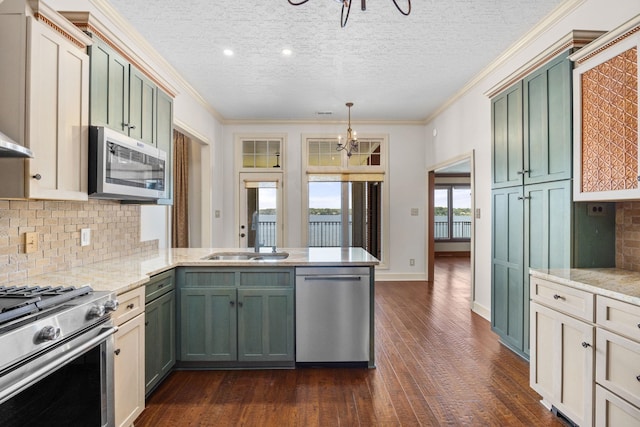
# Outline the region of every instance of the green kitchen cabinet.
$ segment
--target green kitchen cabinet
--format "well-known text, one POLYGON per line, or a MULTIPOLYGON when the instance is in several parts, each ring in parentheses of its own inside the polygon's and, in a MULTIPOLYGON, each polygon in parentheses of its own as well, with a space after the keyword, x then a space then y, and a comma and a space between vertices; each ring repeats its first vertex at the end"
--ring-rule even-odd
POLYGON ((294 294, 292 288, 282 289, 267 289, 253 288, 253 289, 238 289, 238 359, 243 361, 294 360, 293 328, 294 294))
POLYGON ((524 208, 522 187, 506 187, 506 188, 492 190, 492 226, 493 230, 492 249, 492 305, 491 318, 493 330, 500 335, 503 342, 513 349, 523 349, 524 333, 524 307, 525 303, 524 284, 524 208))
POLYGON ((571 98, 572 94, 571 79, 572 67, 566 52, 503 91, 491 99, 492 111, 492 188, 499 188, 559 180, 572 178, 572 121, 571 98))
POLYGON ((188 288, 180 290, 180 361, 233 361, 237 359, 237 349, 236 288, 206 288, 188 288))
POLYGON ((177 278, 179 289, 179 359, 182 366, 214 367, 293 366, 294 358, 294 272, 292 268, 274 267, 270 268, 256 267, 184 267, 178 269, 177 278))
POLYGON ((175 286, 174 270, 155 275, 146 286, 145 293, 146 302, 145 307, 145 393, 147 397, 168 374, 175 364, 176 358, 175 350, 176 346, 175 315, 176 311, 175 300, 175 286))
POLYGON ((509 187, 522 184, 522 174, 524 158, 523 151, 523 127, 522 82, 520 81, 493 98, 491 102, 492 110, 492 174, 492 188, 498 188, 509 187))
POLYGON ((93 45, 89 47, 90 65, 90 124, 96 126, 105 126, 135 139, 161 148, 170 156, 173 127, 173 99, 141 70, 137 68, 120 54, 109 44, 92 34, 93 45))
POLYGON ((572 110, 571 106, 572 86, 571 74, 572 67, 567 51, 544 66, 525 77, 522 83, 523 87, 523 160, 524 170, 522 174, 525 185, 558 180, 572 179, 572 110))
MULTIPOLYGON (((166 160, 165 167, 168 177, 173 177, 173 99, 167 94, 158 88, 157 93, 156 119, 155 122, 156 126, 155 135, 157 148, 166 152, 166 160)), ((173 204, 173 179, 166 180, 166 198, 157 201, 158 204, 162 204, 169 205, 173 204)))
POLYGON ((130 64, 109 45, 97 38, 93 37, 93 44, 88 48, 90 59, 90 107, 89 112, 91 125, 107 127, 128 135, 129 107, 128 97, 129 93, 129 70, 130 64))
POLYGON ((129 94, 128 98, 129 106, 129 115, 128 120, 129 136, 137 140, 145 142, 152 145, 156 145, 155 129, 157 88, 155 84, 140 71, 131 65, 129 69, 129 94))

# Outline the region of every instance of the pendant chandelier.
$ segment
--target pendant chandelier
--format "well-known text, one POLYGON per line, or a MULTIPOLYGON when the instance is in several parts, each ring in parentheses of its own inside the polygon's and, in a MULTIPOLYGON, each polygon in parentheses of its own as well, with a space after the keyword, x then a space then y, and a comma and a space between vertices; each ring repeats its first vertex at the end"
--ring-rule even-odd
MULTIPOLYGON (((345 27, 347 23, 349 16, 351 7, 353 0, 334 0, 342 4, 341 21, 341 27, 345 27)), ((395 6, 402 15, 407 16, 411 13, 411 0, 407 0, 408 6, 406 12, 398 5, 397 0, 392 0, 395 6)), ((301 0, 297 1, 293 0, 288 0, 289 4, 296 6, 302 5, 310 0, 301 0)), ((366 10, 366 0, 361 0, 361 10, 364 11, 366 10)))
POLYGON ((353 102, 347 102, 346 105, 348 108, 348 126, 346 140, 344 144, 342 142, 342 135, 338 135, 338 141, 336 149, 338 151, 346 151, 348 157, 350 158, 353 152, 358 152, 358 143, 357 136, 356 132, 352 130, 350 122, 350 110, 353 105, 353 102))

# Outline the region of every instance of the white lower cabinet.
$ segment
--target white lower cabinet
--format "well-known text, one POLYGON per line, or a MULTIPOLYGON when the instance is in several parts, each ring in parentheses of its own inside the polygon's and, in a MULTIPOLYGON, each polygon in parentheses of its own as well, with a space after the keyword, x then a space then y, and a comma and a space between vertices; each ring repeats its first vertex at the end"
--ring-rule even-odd
POLYGON ((579 320, 532 301, 531 306, 531 324, 530 386, 541 395, 545 404, 552 405, 565 416, 580 426, 591 426, 593 415, 593 378, 594 354, 593 345, 594 328, 592 324, 579 320))
POLYGON ((555 408, 574 423, 580 426, 615 427, 640 426, 640 306, 531 275, 531 336, 530 386, 541 395, 546 406, 555 408))
POLYGON ((145 339, 144 286, 137 289, 118 296, 120 306, 113 316, 119 328, 115 335, 114 356, 114 387, 115 425, 119 427, 130 427, 145 408, 145 339))

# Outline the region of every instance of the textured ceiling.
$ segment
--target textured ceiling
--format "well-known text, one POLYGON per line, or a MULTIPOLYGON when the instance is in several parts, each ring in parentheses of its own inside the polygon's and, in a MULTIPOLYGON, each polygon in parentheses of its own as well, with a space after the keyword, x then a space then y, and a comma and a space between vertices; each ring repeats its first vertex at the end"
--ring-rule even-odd
MULTIPOLYGON (((556 0, 414 0, 409 17, 399 14, 391 0, 369 0, 366 11, 360 11, 360 1, 354 1, 347 26, 340 28, 341 4, 333 0, 310 0, 302 6, 292 6, 285 0, 212 1, 208 0, 157 0, 151 1, 109 0, 113 6, 201 95, 225 120, 345 120, 347 112, 344 102, 353 101, 352 120, 424 120, 505 50, 563 1, 556 0), (282 48, 292 49, 292 56, 283 57, 282 48), (223 49, 232 49, 235 55, 228 57, 223 54, 223 49), (334 112, 330 115, 318 116, 316 112, 334 112)), ((406 0, 397 0, 400 7, 406 7, 406 0)))

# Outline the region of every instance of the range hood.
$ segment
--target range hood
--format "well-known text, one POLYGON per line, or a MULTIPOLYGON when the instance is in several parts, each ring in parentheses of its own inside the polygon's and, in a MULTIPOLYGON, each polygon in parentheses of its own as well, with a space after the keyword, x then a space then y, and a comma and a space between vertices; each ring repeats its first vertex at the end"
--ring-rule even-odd
MULTIPOLYGON (((33 154, 31 150, 23 146, 18 144, 10 138, 0 131, 0 157, 27 158, 32 158, 33 154)), ((0 0, 1 4, 2 0, 0 0)))

